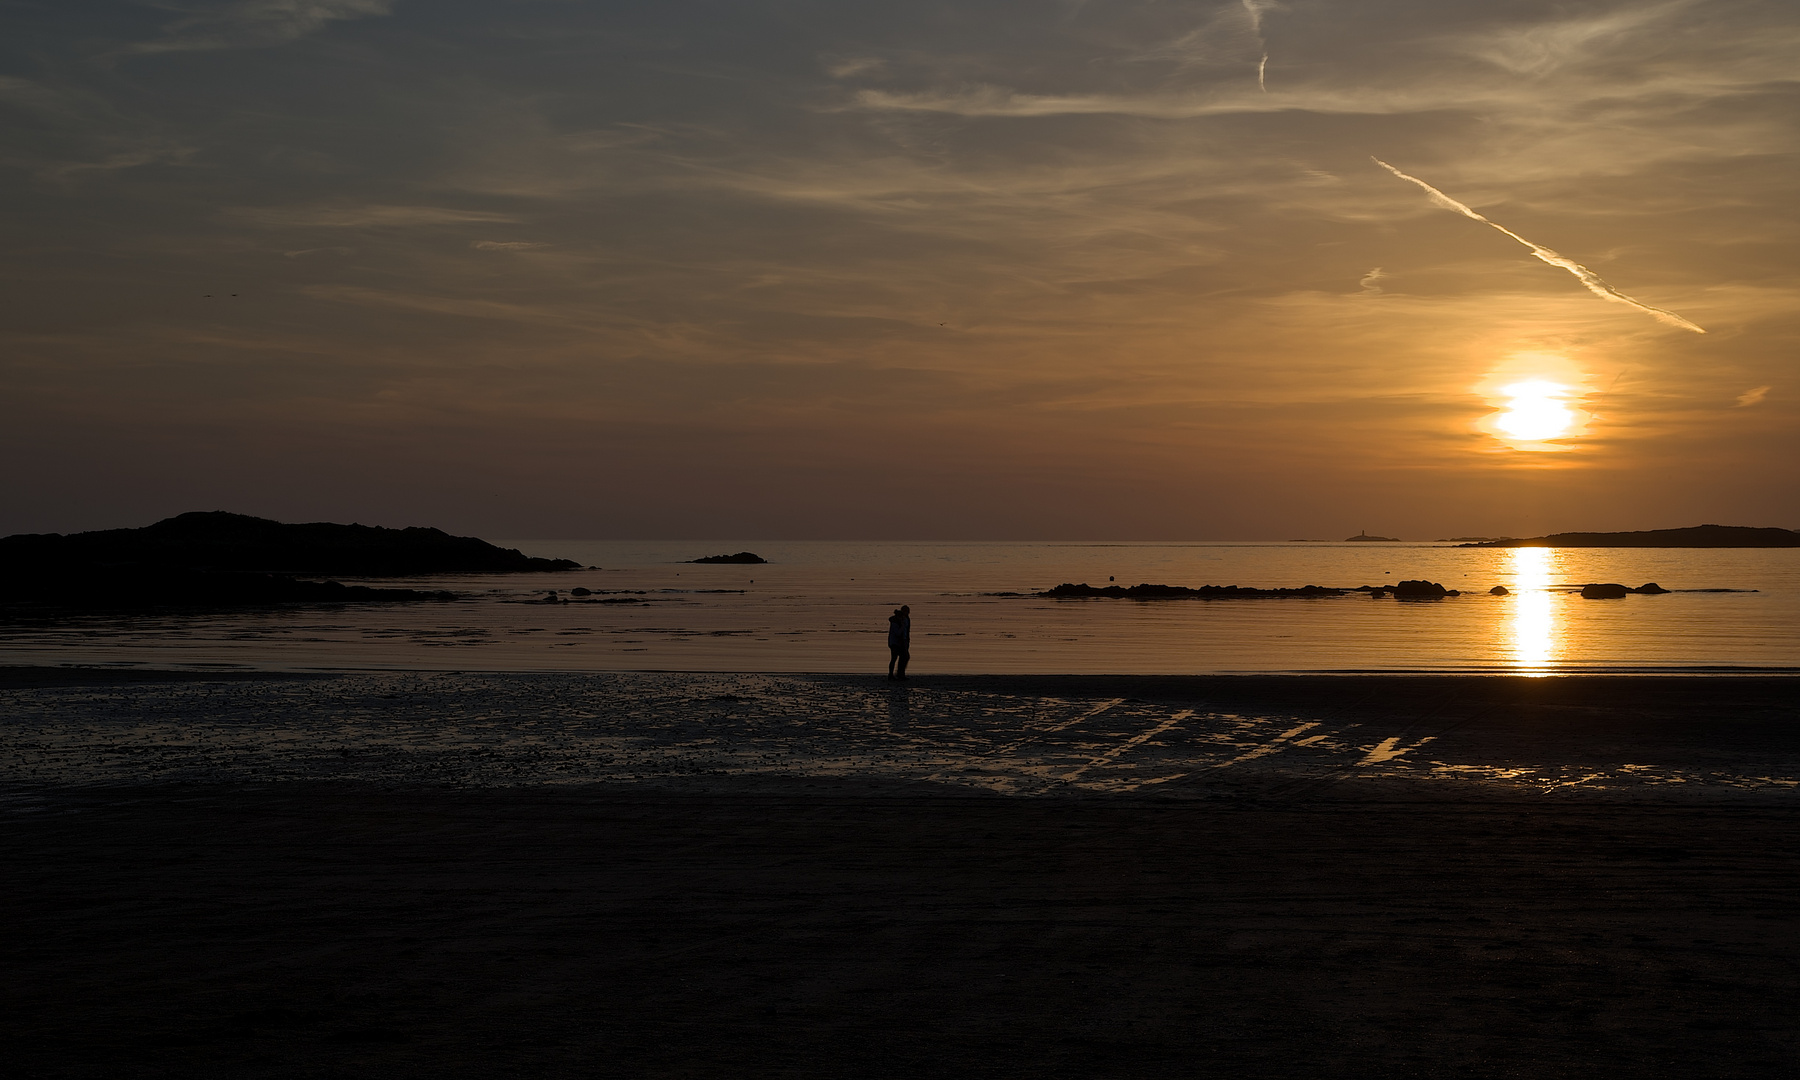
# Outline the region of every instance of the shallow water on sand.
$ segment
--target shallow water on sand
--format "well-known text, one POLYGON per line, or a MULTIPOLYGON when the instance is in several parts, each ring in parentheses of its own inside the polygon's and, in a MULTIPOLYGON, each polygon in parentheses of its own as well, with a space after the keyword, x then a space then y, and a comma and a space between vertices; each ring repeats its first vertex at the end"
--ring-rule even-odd
POLYGON ((915 672, 1184 673, 1244 671, 1596 671, 1800 668, 1800 549, 1471 549, 1429 544, 1223 544, 499 541, 534 554, 575 559, 596 569, 556 574, 417 578, 385 583, 455 591, 458 601, 290 609, 222 614, 95 616, 0 626, 0 664, 103 664, 168 668, 844 672, 879 670, 886 664, 885 616, 902 602, 913 609, 915 672), (1359 594, 1320 599, 1190 600, 1049 600, 1033 594, 1063 582, 1281 587, 1379 585, 1423 577, 1465 593, 1438 601, 1404 602, 1359 594), (1650 583, 1674 592, 1585 601, 1568 589, 1589 582, 1650 583), (757 551, 767 565, 693 565, 686 559, 741 550, 757 551))
POLYGON ((1483 679, 1375 676, 1310 679, 1223 679, 1171 689, 1152 679, 1071 680, 926 678, 911 686, 862 677, 706 673, 486 674, 394 672, 327 676, 1 688, 0 813, 34 810, 39 789, 339 781, 374 786, 525 787, 601 784, 708 791, 751 790, 759 783, 799 781, 892 793, 896 788, 1025 797, 1114 795, 1165 798, 1343 796, 1390 788, 1445 796, 1472 792, 1638 799, 1788 797, 1800 788, 1785 687, 1771 694, 1766 680, 1672 680, 1714 689, 1698 716, 1680 688, 1612 678, 1603 693, 1581 693, 1596 680, 1565 679, 1541 700, 1483 679), (1618 714, 1629 714, 1630 740, 1617 738, 1618 714), (1312 692, 1270 696, 1273 683, 1312 692))

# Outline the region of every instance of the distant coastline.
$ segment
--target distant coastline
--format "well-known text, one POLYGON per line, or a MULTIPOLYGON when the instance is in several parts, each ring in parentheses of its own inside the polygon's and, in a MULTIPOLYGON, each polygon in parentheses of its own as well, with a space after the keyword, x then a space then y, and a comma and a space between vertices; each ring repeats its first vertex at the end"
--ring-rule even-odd
POLYGON ((1529 538, 1493 540, 1459 545, 1463 547, 1517 548, 1522 547, 1619 547, 1642 548, 1773 548, 1800 547, 1800 532, 1787 529, 1706 524, 1687 528, 1622 532, 1569 532, 1529 538))

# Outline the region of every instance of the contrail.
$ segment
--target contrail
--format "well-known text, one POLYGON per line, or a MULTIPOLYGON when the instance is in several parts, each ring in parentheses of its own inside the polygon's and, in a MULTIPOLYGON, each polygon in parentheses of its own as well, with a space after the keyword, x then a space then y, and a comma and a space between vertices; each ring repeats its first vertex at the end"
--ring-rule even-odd
POLYGON ((1270 0, 1240 0, 1250 20, 1252 34, 1256 37, 1258 45, 1262 47, 1263 51, 1257 70, 1259 89, 1267 93, 1265 77, 1268 59, 1267 44, 1262 35, 1261 23, 1263 10, 1277 6, 1270 0))
POLYGON ((1423 180, 1408 174, 1377 158, 1371 159, 1396 176, 1423 188, 1434 204, 1490 226, 1528 248, 1535 257, 1546 263, 1566 270, 1575 276, 1590 291, 1601 298, 1637 308, 1666 324, 1702 334, 1707 333, 1704 329, 1675 313, 1643 303, 1615 289, 1588 268, 1549 249, 1536 244, 1485 217, 1468 206, 1448 196, 1423 180))
POLYGON ((1242 5, 1246 11, 1251 21, 1252 31, 1260 37, 1261 31, 1262 11, 1279 6, 1269 0, 1241 0, 1242 5))

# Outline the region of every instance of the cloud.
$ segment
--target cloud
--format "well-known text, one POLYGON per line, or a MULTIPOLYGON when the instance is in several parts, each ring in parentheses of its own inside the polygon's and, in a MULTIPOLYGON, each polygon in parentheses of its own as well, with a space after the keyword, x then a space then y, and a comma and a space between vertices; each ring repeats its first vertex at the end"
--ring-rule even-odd
POLYGON ((395 0, 242 0, 211 10, 199 10, 167 26, 161 39, 129 45, 126 51, 136 53, 155 53, 278 46, 315 32, 331 22, 389 15, 395 0))
POLYGON ((22 139, 9 139, 0 151, 0 162, 28 169, 47 181, 66 181, 85 173, 104 173, 158 164, 182 164, 198 154, 196 146, 158 132, 153 121, 124 114, 98 92, 77 86, 51 84, 18 77, 0 76, 0 104, 26 117, 50 137, 28 150, 22 139))
POLYGON ((1396 176, 1422 188, 1434 204, 1491 227, 1526 247, 1539 260, 1567 271, 1577 278, 1588 290, 1603 299, 1636 308, 1669 325, 1701 334, 1707 333, 1704 329, 1675 313, 1643 303, 1615 289, 1586 267, 1552 250, 1534 243, 1487 218, 1424 181, 1408 174, 1377 158, 1371 159, 1396 176))
POLYGON ((866 57, 829 57, 820 59, 823 69, 833 78, 841 79, 881 71, 887 64, 882 58, 866 57))
POLYGON ((1671 3, 1655 4, 1639 8, 1624 8, 1592 16, 1560 19, 1487 31, 1464 42, 1464 51, 1517 75, 1540 76, 1573 64, 1591 64, 1609 52, 1616 52, 1627 35, 1650 26, 1693 6, 1693 0, 1677 0, 1671 3))
POLYGON ((1363 293, 1373 295, 1380 295, 1383 291, 1378 283, 1387 277, 1382 268, 1378 266, 1373 268, 1358 281, 1363 293))
POLYGON ((1747 407, 1756 405, 1764 401, 1771 390, 1773 386, 1765 385, 1750 389, 1737 397, 1737 407, 1747 407))
POLYGON ((1111 94, 1026 94, 993 85, 978 85, 943 91, 895 92, 867 89, 854 94, 855 108, 875 111, 932 112, 971 117, 1037 117, 1083 115, 1124 115, 1164 119, 1186 119, 1206 116, 1275 111, 1284 106, 1226 95, 1211 98, 1191 93, 1163 92, 1131 95, 1111 94))
POLYGON ((1237 0, 1239 2, 1218 8, 1206 22, 1184 34, 1138 51, 1128 58, 1134 62, 1173 61, 1178 68, 1223 67, 1242 69, 1247 65, 1254 65, 1259 89, 1267 90, 1264 80, 1268 58, 1267 45, 1262 33, 1263 14, 1281 7, 1273 0, 1237 0))
POLYGON ((236 207, 224 211, 229 218, 249 224, 267 227, 321 227, 328 228, 428 226, 479 223, 515 223, 520 220, 516 215, 428 206, 362 205, 353 206, 236 207))
POLYGON ((520 241, 476 241, 471 244, 472 249, 488 251, 522 251, 542 248, 550 246, 544 243, 520 241))

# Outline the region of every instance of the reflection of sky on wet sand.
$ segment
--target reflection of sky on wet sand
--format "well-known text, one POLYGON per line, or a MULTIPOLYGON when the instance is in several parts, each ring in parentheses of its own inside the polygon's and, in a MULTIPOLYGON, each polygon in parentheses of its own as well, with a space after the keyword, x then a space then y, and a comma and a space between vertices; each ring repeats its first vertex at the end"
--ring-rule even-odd
POLYGON ((1513 663, 1525 674, 1544 674, 1547 667, 1555 663, 1559 657, 1560 633, 1555 606, 1559 596, 1550 590, 1556 554, 1555 549, 1526 547, 1509 549, 1513 586, 1511 630, 1513 643, 1513 663))
POLYGON ((1001 796, 1134 795, 1174 798, 1349 793, 1372 783, 1493 785, 1492 790, 1634 797, 1652 789, 1721 793, 1795 790, 1800 768, 1754 747, 1714 748, 1702 757, 1655 739, 1635 743, 1518 741, 1505 711, 1460 708, 1464 693, 1453 681, 1381 693, 1380 708, 1357 706, 1378 684, 1346 681, 1342 700, 1292 707, 1209 708, 1204 701, 1069 696, 976 686, 892 686, 875 679, 717 674, 470 674, 386 673, 323 678, 0 689, 10 739, 0 743, 0 816, 22 805, 12 796, 31 788, 289 782, 480 787, 639 785, 715 790, 720 784, 802 780, 877 785, 896 782, 1001 796))

